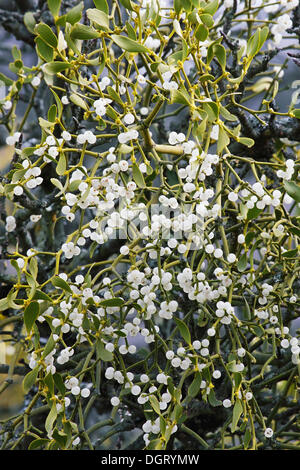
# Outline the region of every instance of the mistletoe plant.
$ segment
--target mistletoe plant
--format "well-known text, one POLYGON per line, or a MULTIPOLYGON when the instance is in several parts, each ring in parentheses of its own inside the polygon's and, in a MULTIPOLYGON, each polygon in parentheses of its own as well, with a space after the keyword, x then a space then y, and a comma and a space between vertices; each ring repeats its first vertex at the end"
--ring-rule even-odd
POLYGON ((14 351, 10 364, 1 364, 1 392, 9 388, 16 375, 23 376, 24 404, 18 414, 1 420, 0 435, 2 449, 104 449, 107 444, 118 449, 300 449, 298 384, 300 343, 297 319, 299 315, 299 217, 300 187, 297 182, 299 168, 300 114, 296 85, 283 80, 286 67, 299 65, 300 9, 298 0, 173 0, 108 0, 80 1, 16 2, 16 12, 0 12, 3 28, 25 44, 20 49, 14 45, 8 75, 0 74, 5 93, 0 102, 1 133, 14 154, 8 167, 2 170, 0 193, 1 298, 0 303, 2 341, 14 351), (34 55, 33 67, 24 64, 23 49, 34 55), (284 105, 278 104, 282 92, 289 96, 284 105))

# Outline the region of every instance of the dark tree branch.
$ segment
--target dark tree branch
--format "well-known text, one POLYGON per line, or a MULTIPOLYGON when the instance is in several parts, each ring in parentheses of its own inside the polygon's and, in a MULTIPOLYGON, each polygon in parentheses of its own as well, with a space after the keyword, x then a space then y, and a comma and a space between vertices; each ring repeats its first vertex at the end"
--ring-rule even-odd
POLYGON ((0 25, 9 33, 15 36, 16 40, 20 40, 33 47, 35 45, 33 36, 27 29, 24 23, 22 14, 15 12, 7 11, 0 9, 0 25))

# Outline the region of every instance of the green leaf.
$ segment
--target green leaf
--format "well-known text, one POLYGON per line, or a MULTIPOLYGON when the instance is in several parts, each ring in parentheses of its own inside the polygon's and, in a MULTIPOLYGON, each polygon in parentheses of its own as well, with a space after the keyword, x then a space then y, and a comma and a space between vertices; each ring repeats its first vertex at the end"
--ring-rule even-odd
POLYGON ((45 62, 52 62, 54 57, 54 52, 53 48, 44 42, 40 36, 37 36, 35 40, 37 53, 41 59, 42 58, 45 62))
POLYGON ((298 250, 297 248, 295 249, 289 250, 283 253, 282 256, 284 258, 296 258, 298 255, 298 250))
POLYGON ((17 46, 13 46, 12 49, 12 55, 14 59, 15 60, 19 60, 17 59, 21 60, 22 57, 20 49, 19 50, 17 46))
POLYGON ((210 392, 208 395, 208 400, 211 406, 215 407, 223 405, 222 404, 222 402, 220 400, 216 399, 214 390, 212 388, 210 392))
POLYGON ((237 121, 238 119, 235 115, 231 114, 225 107, 221 105, 220 108, 220 113, 224 118, 225 120, 230 121, 237 121))
POLYGON ((127 37, 113 34, 111 38, 120 48, 125 50, 129 52, 149 52, 149 49, 135 41, 127 37))
POLYGON ((98 340, 96 343, 96 345, 97 357, 101 359, 101 360, 105 362, 109 362, 112 361, 114 356, 113 355, 111 352, 106 350, 104 345, 102 341, 98 340))
POLYGON ((120 0, 120 3, 127 9, 132 11, 134 10, 133 6, 134 4, 130 1, 132 0, 120 0))
POLYGON ((152 407, 156 413, 160 415, 161 413, 159 403, 157 399, 154 395, 150 395, 149 397, 149 401, 152 407))
POLYGON ((103 307, 119 307, 123 305, 124 304, 124 300, 121 298, 115 297, 117 298, 106 299, 99 302, 99 305, 103 307))
POLYGON ((242 272, 246 270, 248 262, 247 257, 248 256, 244 253, 239 259, 239 260, 237 264, 237 268, 239 272, 242 272))
POLYGON ((37 365, 34 369, 29 372, 24 378, 22 383, 22 387, 25 394, 27 394, 36 382, 39 370, 39 365, 37 365))
POLYGON ((54 104, 49 108, 48 113, 48 120, 49 122, 53 122, 54 123, 56 119, 57 112, 57 108, 55 104, 54 104))
POLYGON ((269 28, 266 26, 261 29, 262 28, 258 28, 256 32, 252 35, 247 44, 247 46, 246 55, 252 58, 257 54, 263 45, 269 33, 269 28))
POLYGON ((51 334, 45 346, 44 350, 42 354, 42 359, 43 359, 49 355, 54 348, 55 346, 55 342, 52 335, 51 334))
POLYGON ((174 103, 183 104, 187 106, 190 106, 191 103, 190 96, 189 96, 187 91, 183 88, 179 89, 175 89, 170 91, 171 101, 171 103, 174 103))
POLYGON ((85 40, 94 39, 99 37, 99 32, 90 26, 88 26, 81 24, 75 24, 77 25, 73 26, 70 34, 71 39, 76 39, 85 40))
POLYGON ((47 434, 48 434, 52 431, 54 423, 57 417, 57 411, 56 404, 57 403, 53 402, 50 412, 46 418, 45 427, 47 434))
POLYGON ((51 283, 52 281, 53 286, 60 288, 63 290, 68 292, 72 294, 72 291, 70 287, 65 280, 58 276, 56 276, 52 279, 51 283))
POLYGON ((289 196, 291 196, 295 201, 299 203, 300 201, 300 186, 295 183, 294 181, 290 181, 284 180, 283 183, 285 189, 289 196))
POLYGON ((157 438, 158 439, 155 439, 151 440, 147 447, 148 450, 161 450, 163 446, 163 444, 162 440, 157 438))
POLYGON ((245 137, 240 137, 238 140, 238 142, 248 147, 248 148, 252 147, 255 143, 255 141, 253 139, 245 137))
POLYGON ((258 50, 259 45, 259 41, 260 29, 258 28, 255 33, 251 36, 247 43, 247 46, 246 55, 250 57, 251 58, 255 56, 258 50))
POLYGON ((3 311, 4 311, 11 307, 9 307, 9 303, 7 298, 4 298, 0 299, 0 312, 3 311))
POLYGON ((244 444, 244 449, 247 450, 249 446, 252 436, 251 431, 249 428, 247 428, 244 435, 243 446, 244 444))
POLYGON ((84 7, 84 4, 82 0, 80 3, 69 10, 66 15, 66 22, 71 23, 69 24, 74 25, 80 21, 82 17, 82 11, 84 7))
POLYGON ((55 99, 58 112, 58 118, 61 118, 62 113, 63 109, 63 106, 61 101, 59 97, 56 93, 51 87, 50 89, 55 99))
POLYGON ((55 178, 51 178, 50 180, 54 186, 55 186, 62 192, 64 191, 64 187, 63 186, 59 180, 55 178))
POLYGON ((32 327, 39 315, 39 303, 36 301, 31 301, 27 306, 25 309, 24 314, 24 322, 28 335, 31 331, 32 327))
POLYGON ((64 396, 66 392, 66 388, 64 384, 64 382, 62 376, 58 373, 56 372, 53 376, 54 383, 56 387, 60 393, 60 394, 64 396))
POLYGON ((225 147, 227 147, 230 143, 230 139, 226 131, 221 127, 219 127, 219 131, 217 143, 217 153, 221 153, 225 147))
POLYGON ((80 97, 80 96, 75 93, 72 93, 70 96, 70 101, 72 101, 76 106, 80 107, 86 111, 89 109, 87 104, 84 100, 84 99, 80 97))
POLYGON ((196 397, 198 395, 200 388, 201 382, 202 380, 201 375, 198 370, 195 374, 194 378, 188 389, 188 395, 192 397, 196 397))
POLYGON ((291 112, 293 116, 297 118, 298 119, 300 119, 300 109, 293 109, 291 112))
POLYGON ((245 237, 245 241, 246 245, 249 245, 254 238, 255 238, 256 234, 254 231, 251 231, 247 233, 245 237))
POLYGON ((56 167, 56 173, 61 176, 62 174, 63 176, 66 171, 67 167, 67 163, 65 154, 63 153, 61 153, 56 167))
POLYGON ((237 398, 233 409, 233 415, 231 427, 231 432, 233 433, 236 431, 238 422, 242 413, 243 413, 243 408, 241 400, 237 398))
POLYGON ((55 24, 60 27, 66 27, 66 14, 63 15, 56 19, 55 24))
POLYGON ((224 46, 219 44, 215 44, 213 49, 214 51, 215 56, 221 66, 222 70, 225 71, 226 63, 226 52, 224 46))
POLYGON ((54 382, 53 377, 50 371, 45 377, 44 379, 44 383, 48 389, 48 391, 47 392, 51 394, 52 397, 54 394, 54 382))
POLYGON ((47 0, 48 5, 49 9, 51 12, 53 16, 53 17, 57 17, 59 13, 61 4, 61 0, 47 0))
POLYGON ((211 15, 207 13, 205 13, 200 15, 200 19, 204 25, 210 28, 214 25, 214 21, 211 15))
POLYGON ((209 32, 207 27, 203 24, 199 24, 195 31, 195 35, 198 41, 203 42, 207 39, 209 32))
POLYGON ((2 73, 0 73, 0 81, 4 83, 6 86, 10 86, 14 83, 13 80, 8 77, 7 77, 2 73))
POLYGON ((34 29, 36 25, 36 20, 32 11, 29 11, 25 13, 23 19, 25 25, 29 32, 31 32, 33 35, 34 33, 34 29))
MULTIPOLYGON (((111 119, 115 121, 118 117, 118 115, 114 109, 109 104, 106 108, 106 115, 111 118, 111 119)), ((125 148, 121 146, 124 145, 129 148, 127 153, 131 152, 132 150, 132 148, 128 146, 125 145, 127 144, 121 144, 120 149, 120 150, 122 154, 121 148, 125 148)))
POLYGON ((290 227, 288 227, 288 231, 294 235, 295 235, 300 238, 300 229, 294 226, 290 227))
POLYGON ((110 86, 108 86, 106 90, 111 99, 119 104, 123 107, 124 107, 124 104, 122 100, 116 91, 110 86))
POLYGON ((213 16, 216 12, 218 10, 219 2, 218 0, 213 0, 207 4, 203 9, 204 14, 205 13, 208 13, 213 16))
POLYGON ((52 303, 52 299, 45 293, 39 290, 36 290, 36 291, 33 297, 33 300, 44 300, 52 303))
POLYGON ((136 183, 138 187, 143 188, 147 187, 145 182, 144 177, 137 164, 135 163, 133 163, 132 168, 132 173, 134 182, 136 183))
POLYGON ((126 22, 126 28, 128 35, 129 38, 134 40, 135 42, 137 38, 135 30, 131 24, 127 21, 126 22))
POLYGON ((87 15, 90 20, 91 21, 97 24, 97 25, 106 29, 109 29, 109 19, 106 13, 97 9, 88 9, 86 12, 87 15))
POLYGON ((261 29, 260 33, 259 44, 258 50, 260 50, 263 45, 265 42, 268 36, 269 32, 269 28, 266 26, 265 26, 261 29))
POLYGON ((36 280, 33 278, 31 274, 27 273, 25 273, 26 279, 28 284, 30 288, 30 291, 28 295, 28 299, 31 300, 36 292, 37 284, 36 280))
POLYGON ((43 66, 44 71, 48 74, 50 75, 54 75, 72 67, 73 66, 69 63, 65 62, 49 62, 43 66))
POLYGON ((28 450, 36 450, 49 444, 49 440, 45 438, 40 438, 33 440, 29 445, 28 450))
POLYGON ((191 337, 190 332, 186 324, 181 320, 177 318, 175 318, 175 321, 182 337, 183 337, 186 342, 186 343, 191 344, 191 337))
POLYGON ((56 36, 48 25, 43 23, 41 23, 37 25, 36 24, 35 31, 42 39, 45 43, 54 48, 56 48, 58 44, 58 40, 56 36))
POLYGON ((258 208, 256 206, 254 207, 253 208, 248 210, 247 215, 247 220, 252 220, 256 218, 257 218, 257 217, 262 211, 262 210, 258 208))
POLYGON ((202 103, 203 109, 207 114, 208 118, 208 121, 213 122, 219 117, 219 109, 218 105, 214 102, 210 101, 212 102, 204 102, 202 103))
POLYGON ((107 0, 93 0, 94 3, 96 8, 101 11, 102 11, 108 15, 109 13, 109 8, 107 2, 107 0))

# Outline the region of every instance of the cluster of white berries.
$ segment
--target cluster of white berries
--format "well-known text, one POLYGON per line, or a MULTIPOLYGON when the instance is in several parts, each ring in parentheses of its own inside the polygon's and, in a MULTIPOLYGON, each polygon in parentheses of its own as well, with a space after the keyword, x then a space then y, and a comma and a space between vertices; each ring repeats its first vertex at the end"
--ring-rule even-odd
MULTIPOLYGON (((144 432, 143 438, 146 446, 150 443, 149 435, 152 433, 153 434, 157 434, 161 431, 160 424, 160 419, 159 417, 154 420, 155 421, 148 420, 143 424, 142 428, 144 432)), ((166 430, 171 427, 171 435, 175 433, 176 433, 177 429, 178 429, 177 425, 175 425, 169 426, 171 425, 167 426, 166 430)))
POLYGON ((8 216, 7 215, 6 220, 5 228, 7 232, 13 232, 15 230, 16 226, 16 220, 14 216, 8 216))
POLYGON ((67 379, 66 379, 64 383, 67 389, 70 390, 71 394, 75 396, 79 396, 79 395, 84 398, 87 398, 90 394, 90 389, 86 387, 80 388, 79 381, 76 377, 71 377, 67 379))
POLYGON ((172 131, 169 133, 168 142, 171 144, 169 145, 174 145, 183 143, 185 141, 186 137, 184 133, 178 133, 174 131, 172 131))
POLYGON ((151 37, 153 36, 148 36, 144 44, 145 46, 146 47, 152 50, 157 50, 160 46, 160 39, 156 38, 151 37))
POLYGON ((130 129, 129 131, 123 132, 118 135, 118 139, 119 143, 124 144, 126 144, 132 140, 134 140, 138 139, 139 135, 138 131, 135 129, 130 129))
MULTIPOLYGON (((99 98, 98 100, 94 101, 94 106, 96 114, 101 117, 105 115, 106 113, 106 109, 108 105, 109 104, 113 101, 112 100, 108 98, 99 98)), ((110 79, 108 77, 107 79, 110 83, 110 79)), ((105 76, 102 80, 103 81, 105 80, 105 76)))
POLYGON ((77 137, 77 143, 80 144, 84 144, 88 143, 91 144, 95 144, 97 140, 96 136, 94 135, 92 131, 88 130, 83 133, 79 134, 77 137))
POLYGON ((67 259, 71 259, 75 256, 78 256, 80 253, 80 248, 72 242, 66 242, 68 243, 64 243, 61 248, 64 253, 64 254, 67 259))
MULTIPOLYGON (((163 301, 160 305, 160 309, 158 313, 161 318, 166 319, 171 319, 173 318, 173 314, 177 311, 178 306, 178 302, 174 300, 172 300, 169 302, 163 301)), ((170 273, 165 273, 168 274, 170 273)))
POLYGON ((162 73, 163 84, 162 85, 165 90, 169 90, 169 91, 178 89, 178 85, 176 81, 172 80, 171 81, 174 72, 171 70, 162 73))
POLYGON ((286 169, 285 171, 281 170, 278 170, 277 172, 277 176, 286 180, 290 180, 292 177, 294 173, 294 167, 295 163, 294 160, 290 159, 289 159, 285 161, 286 169))
POLYGON ((267 206, 271 206, 276 207, 280 205, 280 200, 282 193, 278 190, 274 190, 272 194, 268 193, 261 182, 255 182, 251 187, 251 189, 242 189, 240 193, 242 197, 246 199, 246 206, 249 210, 256 206, 258 209, 263 210, 267 206))
POLYGON ((291 19, 289 14, 286 13, 276 18, 276 22, 277 23, 272 26, 271 31, 274 37, 273 39, 274 43, 278 45, 282 40, 283 36, 286 32, 286 30, 292 27, 293 23, 291 19))

